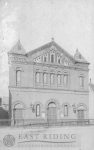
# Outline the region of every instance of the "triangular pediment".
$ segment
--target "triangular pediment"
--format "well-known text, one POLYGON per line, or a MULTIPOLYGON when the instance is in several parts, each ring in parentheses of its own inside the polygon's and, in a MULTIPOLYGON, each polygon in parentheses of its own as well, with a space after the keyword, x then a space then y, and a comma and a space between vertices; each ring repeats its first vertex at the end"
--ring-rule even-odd
POLYGON ((27 55, 29 58, 32 57, 33 62, 39 63, 56 64, 66 65, 67 66, 74 63, 74 61, 75 61, 73 57, 58 45, 56 42, 52 41, 52 42, 46 44, 39 48, 32 51, 28 53, 27 54, 27 55))

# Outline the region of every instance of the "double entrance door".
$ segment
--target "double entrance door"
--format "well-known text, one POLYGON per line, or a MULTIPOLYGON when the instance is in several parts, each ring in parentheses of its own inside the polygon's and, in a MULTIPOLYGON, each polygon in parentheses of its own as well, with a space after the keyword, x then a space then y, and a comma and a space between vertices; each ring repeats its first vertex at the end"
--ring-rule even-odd
POLYGON ((52 102, 48 104, 47 113, 47 122, 50 124, 55 124, 57 121, 57 110, 56 106, 54 102, 52 102))
POLYGON ((78 110, 78 119, 84 119, 85 118, 84 114, 84 110, 78 110))
POLYGON ((14 124, 14 125, 21 124, 22 124, 23 120, 23 109, 14 109, 13 112, 14 124))

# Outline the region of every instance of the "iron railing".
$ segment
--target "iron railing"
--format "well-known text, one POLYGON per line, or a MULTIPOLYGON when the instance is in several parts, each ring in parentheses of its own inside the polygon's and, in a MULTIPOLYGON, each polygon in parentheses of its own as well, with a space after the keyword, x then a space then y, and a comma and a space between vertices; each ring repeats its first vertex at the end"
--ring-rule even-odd
POLYGON ((81 120, 73 119, 68 119, 64 120, 66 119, 60 120, 55 120, 57 121, 53 120, 49 120, 49 121, 42 119, 17 119, 13 120, 5 119, 0 119, 0 126, 12 126, 16 127, 14 126, 19 127, 23 126, 26 127, 28 126, 33 127, 43 127, 58 126, 60 127, 65 126, 90 126, 92 125, 93 127, 94 123, 94 119, 82 119, 84 120, 80 119, 81 120))

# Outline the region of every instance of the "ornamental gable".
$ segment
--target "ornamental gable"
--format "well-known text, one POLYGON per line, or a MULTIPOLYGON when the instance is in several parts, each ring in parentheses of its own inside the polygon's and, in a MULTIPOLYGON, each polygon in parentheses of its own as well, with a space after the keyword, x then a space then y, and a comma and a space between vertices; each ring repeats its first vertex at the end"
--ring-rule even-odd
POLYGON ((51 47, 50 49, 46 50, 45 49, 43 53, 39 55, 34 57, 33 60, 33 62, 39 63, 43 63, 50 64, 48 63, 55 64, 59 64, 67 66, 71 64, 72 64, 72 63, 71 59, 62 52, 60 52, 60 51, 55 48, 57 47, 51 47))
POLYGON ((51 42, 48 44, 47 44, 40 48, 32 51, 28 53, 27 54, 28 59, 35 63, 39 63, 50 64, 56 64, 61 65, 68 66, 72 65, 75 61, 73 57, 63 49, 59 46, 53 41, 51 42))
POLYGON ((21 43, 19 39, 18 41, 8 53, 9 63, 13 62, 14 63, 21 63, 30 64, 34 63, 39 64, 44 64, 42 65, 46 64, 66 66, 73 66, 78 68, 80 67, 85 68, 87 69, 89 64, 85 59, 80 53, 78 50, 76 52, 74 56, 70 55, 67 51, 60 47, 56 42, 52 40, 52 41, 38 48, 27 53, 26 52, 21 43))

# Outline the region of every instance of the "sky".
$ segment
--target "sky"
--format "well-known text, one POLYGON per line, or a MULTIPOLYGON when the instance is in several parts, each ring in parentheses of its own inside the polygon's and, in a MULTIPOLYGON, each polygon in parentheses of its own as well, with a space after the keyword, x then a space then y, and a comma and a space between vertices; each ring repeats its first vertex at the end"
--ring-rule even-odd
POLYGON ((73 55, 78 48, 81 53, 90 63, 89 69, 90 69, 89 77, 94 84, 94 41, 93 43, 94 37, 94 0, 0 0, 0 96, 8 96, 8 82, 9 84, 8 75, 8 62, 7 53, 13 46, 17 41, 19 38, 26 51, 26 52, 34 49, 50 41, 53 36, 56 42, 63 48, 68 52, 73 55))

